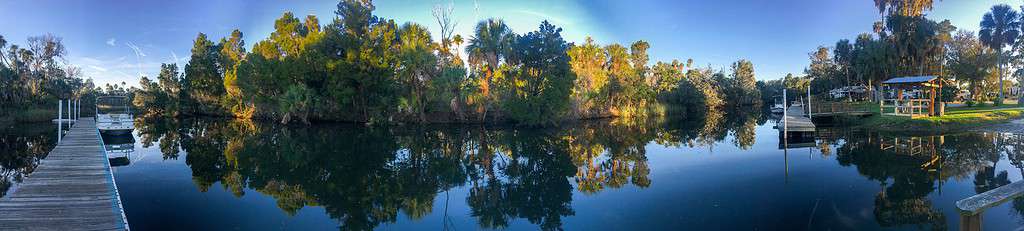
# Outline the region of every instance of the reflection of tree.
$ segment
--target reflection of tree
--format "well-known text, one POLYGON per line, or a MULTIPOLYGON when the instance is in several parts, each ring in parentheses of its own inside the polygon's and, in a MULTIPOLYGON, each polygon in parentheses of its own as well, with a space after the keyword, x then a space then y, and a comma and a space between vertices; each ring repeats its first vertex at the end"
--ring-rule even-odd
POLYGON ((490 129, 482 127, 453 127, 371 128, 352 125, 321 125, 314 127, 297 127, 224 120, 140 120, 138 126, 143 144, 149 146, 158 141, 165 158, 176 158, 179 149, 186 153, 185 162, 192 170, 194 183, 203 192, 218 183, 236 196, 242 196, 247 188, 275 198, 278 207, 287 214, 294 214, 304 206, 320 206, 345 229, 372 229, 383 223, 395 222, 400 213, 417 220, 432 212, 438 193, 465 186, 470 189, 466 201, 481 227, 492 228, 506 227, 513 219, 524 219, 545 229, 561 229, 563 217, 575 214, 571 207, 573 183, 578 190, 587 194, 598 193, 606 188, 618 188, 632 185, 643 188, 651 185, 646 146, 654 140, 667 145, 711 145, 722 141, 732 134, 735 145, 748 149, 753 143, 757 115, 729 119, 720 113, 701 116, 710 121, 696 120, 674 121, 652 117, 630 122, 585 122, 566 128, 536 129, 490 129))
POLYGON ((480 226, 487 228, 499 228, 507 226, 509 218, 517 217, 527 218, 531 223, 540 224, 542 229, 559 229, 561 225, 561 217, 574 214, 570 206, 572 198, 571 191, 572 187, 566 179, 574 174, 574 168, 566 152, 568 143, 549 134, 538 134, 532 131, 515 131, 505 133, 499 138, 510 158, 501 176, 492 177, 475 184, 471 189, 467 201, 471 208, 471 213, 480 218, 480 226))
POLYGON ((727 128, 732 130, 731 134, 733 137, 733 144, 743 150, 747 150, 753 145, 756 140, 755 130, 758 123, 757 119, 761 116, 760 110, 753 110, 753 112, 745 111, 738 109, 734 109, 734 111, 729 113, 727 120, 727 128))
POLYGON ((1004 151, 1011 164, 1017 168, 1024 176, 1024 134, 1003 134, 1001 137, 1002 142, 1004 151))
POLYGON ((164 118, 162 117, 138 117, 135 122, 135 129, 138 131, 143 148, 147 148, 157 141, 162 154, 163 159, 177 159, 180 151, 180 138, 178 129, 181 127, 178 120, 164 118))
POLYGON ((921 167, 923 163, 927 163, 931 157, 910 155, 881 150, 879 136, 872 134, 865 136, 855 136, 847 137, 844 144, 837 149, 837 161, 843 166, 856 166, 858 172, 869 179, 879 182, 883 189, 876 195, 874 213, 877 222, 884 227, 894 227, 904 225, 928 226, 934 230, 945 230, 945 216, 933 207, 927 196, 936 188, 935 183, 936 177, 921 167))
POLYGON ((9 189, 14 183, 21 182, 29 173, 33 172, 40 160, 45 157, 49 150, 53 148, 56 144, 56 126, 48 124, 22 124, 0 129, 0 198, 4 197, 9 189))
MULTIPOLYGON (((927 196, 936 189, 936 182, 948 179, 966 179, 972 176, 976 193, 984 192, 1010 183, 1007 171, 996 171, 995 166, 1004 153, 1015 163, 1016 137, 989 133, 975 133, 927 137, 910 137, 871 133, 846 137, 843 144, 838 148, 837 159, 842 166, 855 165, 859 173, 879 183, 883 188, 875 198, 875 214, 877 222, 886 227, 905 225, 917 225, 921 228, 926 227, 935 230, 944 230, 948 228, 943 214, 934 209, 927 196), (904 145, 881 142, 897 139, 902 140, 904 145)), ((1024 202, 1014 200, 1013 207, 1024 215, 1024 202)))
MULTIPOLYGON (((1024 176, 1024 135, 1020 134, 1000 134, 1001 148, 1013 166, 1017 168, 1024 176)), ((1017 214, 1024 217, 1024 199, 1020 198, 1015 198, 1012 202, 1012 207, 1017 214)), ((998 177, 1002 177, 1007 174, 1002 174, 998 177)), ((1006 173, 1004 170, 1002 173, 1006 173)))

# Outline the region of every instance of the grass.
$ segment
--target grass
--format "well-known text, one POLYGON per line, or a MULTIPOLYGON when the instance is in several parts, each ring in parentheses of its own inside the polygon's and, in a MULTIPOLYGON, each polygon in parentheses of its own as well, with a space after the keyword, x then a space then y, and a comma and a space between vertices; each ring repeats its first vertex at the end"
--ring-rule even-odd
POLYGON ((876 114, 870 117, 854 121, 856 127, 882 131, 901 132, 949 132, 966 130, 982 126, 1006 122, 1024 116, 1024 108, 1017 105, 984 106, 947 108, 945 115, 934 117, 912 118, 899 116, 884 116, 880 115, 878 106, 874 105, 870 110, 876 114))
POLYGON ((0 113, 0 126, 6 126, 15 123, 24 123, 47 122, 55 118, 57 113, 55 108, 28 108, 26 109, 16 109, 0 113))

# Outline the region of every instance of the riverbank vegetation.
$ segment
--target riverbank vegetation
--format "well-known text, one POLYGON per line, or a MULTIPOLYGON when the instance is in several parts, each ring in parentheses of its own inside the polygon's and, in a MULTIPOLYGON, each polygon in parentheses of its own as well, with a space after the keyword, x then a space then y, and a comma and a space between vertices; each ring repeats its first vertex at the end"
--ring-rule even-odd
POLYGON ((62 39, 53 35, 46 35, 29 37, 25 47, 9 42, 0 34, 0 125, 18 122, 40 122, 49 121, 56 117, 56 104, 58 99, 86 98, 94 93, 94 86, 91 80, 82 78, 81 71, 66 60, 67 50, 63 44, 62 39))
POLYGON ((401 23, 371 14, 375 8, 370 1, 344 0, 337 5, 337 19, 323 26, 313 14, 301 19, 288 11, 274 22, 274 30, 268 38, 258 42, 247 52, 242 33, 236 29, 230 36, 216 41, 201 33, 196 37, 189 62, 182 69, 173 64, 164 64, 156 79, 143 78, 133 104, 149 114, 168 116, 190 116, 205 115, 272 120, 282 122, 339 121, 373 123, 511 123, 529 125, 545 125, 568 120, 616 117, 640 117, 659 114, 664 103, 694 111, 759 104, 761 100, 751 62, 744 60, 734 62, 729 71, 695 67, 692 60, 650 63, 648 52, 651 44, 642 40, 626 45, 616 43, 603 45, 589 38, 582 44, 566 42, 561 35, 562 29, 545 21, 534 31, 519 35, 500 19, 487 19, 476 24, 474 34, 465 37, 452 33, 451 8, 437 7, 435 13, 441 36, 433 37, 424 26, 413 22, 401 23), (465 58, 458 50, 465 43, 465 58))
MULTIPOLYGON (((1022 26, 1020 13, 1008 5, 996 5, 980 19, 981 28, 978 32, 958 29, 948 20, 936 21, 926 17, 925 13, 932 9, 933 1, 927 0, 915 1, 874 1, 883 19, 872 25, 873 33, 863 33, 852 39, 840 39, 831 47, 821 46, 809 53, 810 64, 804 73, 813 94, 827 94, 829 90, 845 86, 870 86, 875 89, 882 89, 881 82, 896 76, 937 76, 946 83, 939 98, 944 102, 962 101, 969 105, 979 104, 989 101, 1001 105, 1003 92, 1020 86, 1013 82, 1004 80, 1003 76, 1010 75, 1019 78, 1024 77, 1024 72, 1008 73, 1006 65, 1020 71, 1024 64, 1019 61, 1024 51, 1024 40, 1018 39, 1022 26)), ((878 100, 882 93, 876 90, 876 95, 871 96, 871 100, 878 100)))

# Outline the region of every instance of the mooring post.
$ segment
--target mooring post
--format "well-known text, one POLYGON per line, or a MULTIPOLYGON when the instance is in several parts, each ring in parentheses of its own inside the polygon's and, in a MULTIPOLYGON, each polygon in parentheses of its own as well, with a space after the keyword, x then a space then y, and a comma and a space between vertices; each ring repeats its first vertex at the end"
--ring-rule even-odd
POLYGON ((62 131, 63 105, 63 100, 58 100, 58 115, 57 119, 58 127, 57 134, 58 132, 58 142, 62 141, 61 140, 62 131))
POLYGON ((808 118, 812 118, 811 103, 811 91, 810 84, 808 84, 807 93, 807 103, 806 108, 807 106, 807 112, 808 118))
POLYGON ((784 87, 783 92, 783 118, 782 116, 783 124, 783 130, 784 134, 783 135, 785 136, 786 129, 788 124, 787 123, 788 104, 787 99, 786 93, 786 89, 784 87))
POLYGON ((959 227, 961 231, 982 231, 982 217, 980 213, 979 214, 969 215, 965 215, 961 214, 960 217, 960 227, 959 227))

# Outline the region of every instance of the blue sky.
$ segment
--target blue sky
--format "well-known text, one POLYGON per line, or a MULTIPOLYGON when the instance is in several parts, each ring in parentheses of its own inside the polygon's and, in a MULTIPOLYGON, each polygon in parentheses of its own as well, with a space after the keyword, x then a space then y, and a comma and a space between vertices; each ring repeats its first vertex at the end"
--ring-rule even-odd
MULTIPOLYGON (((436 34, 438 27, 430 15, 434 4, 453 4, 458 25, 456 33, 468 38, 475 22, 491 17, 502 18, 519 34, 535 30, 540 21, 547 20, 564 29, 563 36, 571 42, 582 42, 587 35, 604 45, 615 42, 626 44, 639 39, 649 41, 652 62, 693 59, 697 65, 724 68, 740 58, 754 62, 757 79, 777 79, 788 73, 801 73, 808 63, 807 54, 819 45, 831 46, 840 38, 853 39, 857 34, 870 32, 872 23, 880 18, 871 0, 792 0, 788 1, 730 0, 623 1, 619 0, 547 0, 500 1, 480 0, 377 0, 375 14, 402 22, 411 21, 425 25, 436 34)), ((325 23, 333 19, 337 1, 251 0, 116 1, 112 0, 78 1, 48 0, 0 0, 0 33, 11 43, 24 45, 27 37, 49 33, 62 37, 69 51, 68 61, 82 68, 85 75, 100 84, 125 82, 135 86, 140 75, 155 76, 161 63, 175 62, 182 68, 188 59, 192 42, 198 32, 202 32, 217 40, 237 28, 242 31, 248 46, 267 37, 272 30, 273 21, 285 11, 291 11, 298 15, 315 14, 325 23)), ((940 0, 927 17, 937 20, 950 19, 958 28, 976 31, 981 17, 993 5, 1003 3, 1018 7, 1022 2, 1014 0, 940 0)))

